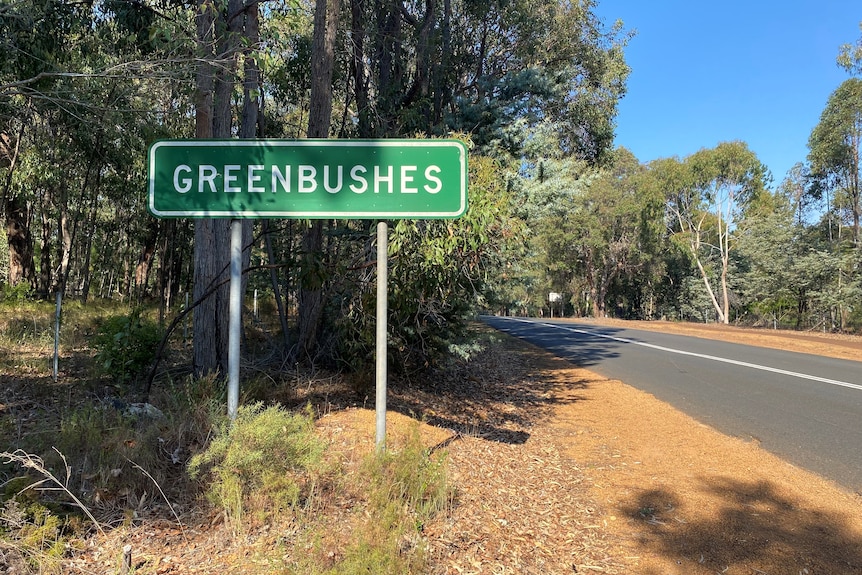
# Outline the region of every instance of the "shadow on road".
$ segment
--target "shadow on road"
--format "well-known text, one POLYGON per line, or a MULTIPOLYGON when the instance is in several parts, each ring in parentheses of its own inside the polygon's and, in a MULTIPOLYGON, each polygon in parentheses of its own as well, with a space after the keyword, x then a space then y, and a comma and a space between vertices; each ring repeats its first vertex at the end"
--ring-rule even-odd
MULTIPOLYGON (((481 319, 485 324, 503 332, 543 348, 581 367, 589 368, 607 359, 619 357, 618 349, 623 343, 588 333, 584 331, 580 332, 563 331, 558 327, 552 327, 544 324, 553 322, 553 320, 531 320, 531 324, 516 319, 491 316, 483 316, 481 319)), ((612 336, 623 330, 604 326, 599 329, 590 328, 590 330, 603 335, 612 336)), ((565 326, 572 329, 578 329, 577 325, 565 326)))

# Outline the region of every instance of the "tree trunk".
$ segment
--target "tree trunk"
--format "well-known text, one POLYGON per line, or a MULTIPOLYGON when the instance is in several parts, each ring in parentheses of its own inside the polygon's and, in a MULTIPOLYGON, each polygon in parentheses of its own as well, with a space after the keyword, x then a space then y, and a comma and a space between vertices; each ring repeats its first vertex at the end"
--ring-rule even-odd
POLYGON ((69 212, 67 191, 63 189, 60 195, 58 236, 58 252, 59 268, 57 276, 55 280, 54 292, 65 293, 69 270, 73 238, 71 217, 69 212))
MULTIPOLYGON (((236 80, 236 63, 247 10, 243 0, 228 0, 225 11, 219 11, 214 0, 200 0, 196 21, 197 27, 197 40, 201 58, 196 77, 195 107, 196 111, 196 137, 201 139, 210 138, 229 138, 232 134, 231 96, 236 80), (216 55, 220 60, 218 66, 211 64, 216 55), (213 32, 221 30, 217 38, 213 32)), ((199 376, 211 373, 228 374, 229 283, 224 280, 228 279, 230 259, 230 219, 201 219, 195 221, 194 298, 196 302, 217 285, 222 284, 196 308, 194 315, 194 342, 193 365, 195 374, 199 376)))
MULTIPOLYGON (((201 140, 213 137, 213 103, 214 69, 210 61, 214 56, 214 34, 216 6, 213 0, 200 0, 196 17, 198 50, 200 58, 196 75, 195 108, 195 136, 201 140)), ((199 377, 219 372, 221 355, 225 356, 226 342, 222 345, 216 298, 211 296, 203 300, 194 311, 193 318, 193 373, 199 377)), ((213 227, 214 220, 196 218, 194 228, 194 278, 193 299, 197 301, 204 297, 212 283, 218 279, 216 275, 218 246, 215 237, 213 227)))
POLYGON ((146 296, 147 279, 148 281, 151 266, 154 259, 158 243, 159 230, 160 226, 157 220, 151 220, 144 243, 135 268, 134 277, 134 286, 133 291, 137 300, 140 301, 146 296))
POLYGON ((862 169, 862 139, 862 120, 857 123, 857 129, 852 137, 851 148, 851 153, 852 161, 849 163, 854 167, 850 171, 849 175, 848 190, 851 200, 851 208, 853 224, 853 240, 854 246, 860 246, 860 219, 862 219, 862 191, 860 188, 860 169, 862 169))
POLYGON ((81 295, 83 303, 86 303, 88 299, 91 285, 91 278, 92 274, 91 265, 91 258, 93 238, 96 236, 96 223, 98 208, 98 192, 100 177, 97 172, 96 181, 96 186, 89 209, 88 224, 85 243, 84 258, 84 262, 82 272, 81 295))
POLYGON ((354 80, 354 88, 358 119, 357 131, 360 138, 372 138, 371 115, 369 104, 369 95, 368 91, 369 83, 365 52, 365 39, 366 33, 365 29, 364 12, 366 0, 351 0, 351 35, 352 57, 351 70, 354 80))
POLYGON ((1 197, 5 198, 5 207, 8 248, 9 252, 9 272, 8 283, 13 286, 26 281, 33 290, 36 286, 33 240, 30 228, 32 217, 31 207, 21 195, 10 193, 14 171, 17 165, 20 149, 20 145, 27 122, 22 122, 17 137, 11 137, 5 133, 0 133, 0 167, 7 169, 1 197))
POLYGON ((717 299, 710 283, 709 278, 699 258, 696 254, 694 256, 695 262, 705 286, 711 302, 717 314, 718 318, 721 323, 727 323, 723 314, 722 308, 717 299))
POLYGON ((726 259, 723 258, 721 276, 722 302, 721 318, 723 324, 729 324, 729 310, 730 306, 729 299, 729 292, 727 280, 728 263, 726 259))
MULTIPOLYGON (((259 9, 257 0, 248 0, 247 6, 245 10, 245 36, 247 43, 244 64, 243 97, 243 104, 239 134, 239 138, 253 138, 258 135, 258 124, 260 108, 260 79, 259 69, 256 58, 260 42, 259 19, 259 9)), ((253 240, 253 221, 247 219, 242 222, 242 269, 249 269, 251 262, 251 244, 253 240)), ((243 273, 241 291, 242 295, 247 292, 248 275, 243 273)))
POLYGON ((270 268, 270 278, 284 340, 284 350, 289 349, 288 345, 289 341, 289 331, 286 313, 278 280, 278 274, 275 265, 276 261, 272 245, 270 227, 270 222, 268 219, 263 221, 263 232, 268 261, 270 268))
POLYGON ((40 267, 37 285, 37 291, 41 297, 47 298, 51 292, 52 274, 52 262, 51 258, 52 236, 52 228, 50 215, 48 211, 50 204, 48 199, 46 198, 47 192, 43 192, 40 196, 40 221, 41 225, 40 250, 40 267))
POLYGON ((244 64, 243 105, 240 132, 240 138, 253 138, 257 135, 258 119, 260 107, 260 95, 259 70, 256 58, 260 41, 259 22, 259 10, 257 1, 251 0, 246 10, 245 38, 247 38, 249 47, 246 51, 244 64))
POLYGON ((730 253, 730 230, 732 199, 728 199, 727 204, 727 212, 726 217, 722 218, 722 207, 720 203, 716 210, 718 217, 719 244, 721 256, 721 268, 720 281, 722 293, 722 308, 719 315, 722 323, 729 324, 729 309, 730 307, 727 277, 729 267, 730 253))
MULTIPOLYGON (((332 107, 332 81, 334 62, 334 51, 339 9, 338 0, 316 0, 312 52, 312 87, 308 129, 307 133, 309 138, 325 138, 329 135, 332 107)), ((303 250, 301 281, 299 296, 299 331, 298 350, 301 355, 313 360, 316 355, 316 349, 323 307, 323 288, 320 271, 323 231, 323 220, 314 220, 304 234, 302 242, 303 250)))
POLYGON ((377 49, 379 55, 378 76, 377 104, 375 108, 379 118, 377 125, 378 136, 390 135, 396 127, 396 116, 404 88, 403 84, 402 29, 401 2, 397 0, 384 0, 378 3, 378 27, 379 45, 377 49))
POLYGON ((432 66, 433 82, 433 124, 439 124, 442 120, 442 114, 444 102, 443 97, 445 78, 450 66, 451 50, 451 15, 452 11, 451 0, 443 0, 443 13, 441 39, 441 60, 432 66))
POLYGON ((425 16, 420 20, 411 16, 407 20, 414 27, 417 40, 416 46, 415 71, 414 80, 404 99, 404 104, 408 105, 419 101, 422 114, 427 125, 431 123, 433 108, 427 100, 430 93, 432 58, 432 53, 436 44, 430 39, 436 23, 436 0, 425 0, 425 16))
POLYGON ((27 281, 33 289, 36 285, 33 241, 30 229, 31 214, 29 207, 21 196, 7 196, 5 209, 8 247, 9 251, 9 285, 13 286, 27 281))

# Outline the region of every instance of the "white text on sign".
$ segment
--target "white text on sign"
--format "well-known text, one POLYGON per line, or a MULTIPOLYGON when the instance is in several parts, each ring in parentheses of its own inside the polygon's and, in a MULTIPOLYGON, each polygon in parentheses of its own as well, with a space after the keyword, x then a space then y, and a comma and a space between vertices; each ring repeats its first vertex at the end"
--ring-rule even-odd
POLYGON ((356 194, 371 192, 376 194, 387 193, 416 194, 421 193, 436 194, 443 188, 440 177, 441 167, 434 165, 427 166, 421 171, 416 165, 384 166, 375 165, 370 169, 363 165, 346 166, 340 165, 324 165, 321 171, 316 166, 299 164, 294 171, 292 165, 278 166, 226 164, 221 166, 202 164, 195 167, 182 163, 173 171, 173 188, 177 193, 184 194, 192 191, 221 193, 290 193, 294 190, 301 194, 313 193, 321 189, 330 194, 337 194, 347 190, 356 194))

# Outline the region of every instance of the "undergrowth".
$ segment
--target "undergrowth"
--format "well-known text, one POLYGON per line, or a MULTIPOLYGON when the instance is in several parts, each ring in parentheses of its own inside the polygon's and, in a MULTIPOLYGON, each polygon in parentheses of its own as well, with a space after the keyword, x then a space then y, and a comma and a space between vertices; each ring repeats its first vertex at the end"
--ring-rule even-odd
POLYGON ((158 324, 144 316, 142 308, 136 308, 127 314, 109 316, 98 322, 97 330, 91 342, 96 351, 95 362, 99 372, 108 375, 120 383, 129 383, 150 366, 155 356, 156 349, 162 338, 162 330, 158 324))
POLYGON ((233 531, 246 531, 262 523, 275 521, 287 514, 302 527, 302 533, 283 554, 291 558, 284 566, 287 573, 318 575, 399 574, 421 573, 425 564, 422 532, 426 521, 449 504, 451 492, 446 476, 445 459, 442 455, 433 456, 424 448, 416 425, 403 448, 371 454, 358 469, 348 472, 327 463, 326 447, 315 431, 312 412, 292 413, 280 407, 257 404, 241 408, 234 423, 224 423, 207 449, 190 460, 190 472, 197 477, 206 477, 208 499, 220 508, 233 531), (321 511, 333 508, 335 500, 360 500, 350 529, 336 528, 323 518, 321 511))
POLYGON ((247 515, 252 515, 255 521, 264 521, 270 517, 292 509, 307 496, 318 475, 324 449, 323 443, 315 434, 313 415, 310 410, 300 414, 294 414, 279 406, 265 407, 260 403, 239 408, 235 421, 222 420, 216 434, 206 450, 194 456, 189 463, 189 471, 192 477, 206 477, 207 495, 212 503, 222 508, 226 518, 235 531, 241 531, 247 523, 247 515))
POLYGON ((418 424, 415 424, 404 447, 394 451, 377 452, 368 458, 362 467, 359 477, 367 487, 369 517, 363 529, 358 530, 356 540, 349 545, 342 563, 326 573, 350 575, 357 573, 374 573, 393 574, 422 572, 425 562, 422 534, 426 522, 439 512, 443 511, 451 500, 451 488, 447 480, 444 456, 433 457, 424 447, 420 438, 418 424))
MULTIPOLYGON (((370 455, 362 465, 347 469, 327 448, 315 425, 316 415, 310 407, 294 412, 274 400, 294 401, 317 385, 327 389, 339 385, 336 376, 293 373, 263 374, 243 383, 244 401, 264 400, 241 408, 235 422, 225 416, 225 387, 220 378, 162 375, 149 400, 153 405, 131 404, 132 381, 154 336, 153 312, 115 304, 64 302, 60 346, 61 380, 52 382, 49 358, 53 352, 54 304, 11 297, 0 303, 0 375, 10 378, 11 386, 0 390, 0 431, 8 440, 0 467, 0 569, 24 573, 67 573, 69 560, 87 545, 88 538, 160 517, 178 523, 188 520, 173 510, 210 505, 226 518, 229 529, 253 538, 260 528, 288 528, 298 535, 278 540, 282 573, 333 575, 368 573, 420 573, 424 564, 423 528, 428 519, 446 506, 450 496, 443 455, 427 453, 416 432, 403 446, 370 455)), ((135 572, 150 573, 148 564, 135 572)))

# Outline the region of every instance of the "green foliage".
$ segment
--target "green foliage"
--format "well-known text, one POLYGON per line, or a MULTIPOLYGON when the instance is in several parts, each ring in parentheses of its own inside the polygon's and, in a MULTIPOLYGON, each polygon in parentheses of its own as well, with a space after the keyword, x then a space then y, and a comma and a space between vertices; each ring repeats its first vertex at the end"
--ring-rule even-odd
MULTIPOLYGON (((641 186, 641 177, 645 169, 628 150, 621 148, 614 151, 606 168, 596 168, 574 158, 545 157, 529 168, 526 190, 529 195, 527 211, 534 232, 531 247, 547 281, 541 290, 543 300, 551 292, 567 294, 566 303, 574 304, 577 313, 602 316, 608 313, 609 301, 619 305, 626 299, 630 300, 628 314, 642 316, 651 313, 635 300, 651 297, 646 285, 640 288, 632 287, 639 275, 652 272, 652 268, 659 268, 660 237, 663 230, 662 197, 648 187, 641 186)), ((546 306, 548 301, 540 301, 539 306, 546 306)))
POLYGON ((360 526, 354 529, 337 562, 329 566, 323 557, 327 548, 320 548, 297 566, 296 573, 336 575, 385 574, 395 575, 424 573, 425 563, 424 547, 422 537, 423 524, 450 504, 452 492, 447 479, 445 454, 431 454, 423 447, 419 434, 419 423, 415 421, 405 444, 400 450, 377 451, 366 459, 359 471, 350 481, 349 489, 361 493, 367 503, 363 510, 364 517, 360 526))
POLYGON ((127 315, 107 317, 99 323, 97 332, 91 342, 96 351, 96 360, 101 371, 121 383, 129 383, 151 364, 155 356, 157 347, 162 338, 162 331, 158 324, 146 318, 139 307, 127 315))
POLYGON ((28 300, 32 296, 31 287, 26 283, 20 283, 14 286, 5 283, 0 286, 0 302, 4 302, 20 304, 28 300))
MULTIPOLYGON (((493 296, 487 278, 496 274, 521 234, 521 222, 513 216, 513 194, 500 174, 504 171, 500 163, 487 158, 477 158, 470 162, 470 198, 467 213, 457 220, 399 220, 389 231, 389 332, 390 368, 400 372, 409 372, 432 364, 449 351, 450 345, 458 341, 476 310, 493 296)), ((338 334, 340 361, 352 371, 361 372, 373 364, 375 340, 375 300, 374 284, 368 281, 357 286, 350 286, 333 317, 338 334)))
POLYGON ((446 474, 445 459, 432 457, 422 445, 417 423, 412 429, 406 445, 399 451, 378 452, 366 461, 362 473, 369 485, 369 520, 356 541, 347 549, 344 560, 333 573, 353 574, 358 573, 420 573, 424 564, 419 536, 425 522, 449 504, 451 493, 446 474), (406 547, 412 553, 404 553, 406 547))
POLYGON ((205 477, 209 479, 208 495, 215 504, 221 506, 235 529, 241 529, 246 521, 246 510, 254 511, 263 518, 295 507, 307 494, 315 472, 324 452, 324 445, 315 435, 312 413, 294 414, 278 406, 265 407, 261 404, 240 407, 234 422, 224 421, 206 450, 194 456, 189 463, 189 473, 194 477, 205 477))
POLYGON ((657 161, 648 173, 648 185, 665 192, 667 209, 670 219, 668 226, 677 245, 684 246, 697 269, 719 321, 729 323, 731 309, 730 272, 737 236, 735 232, 745 219, 760 209, 768 176, 766 168, 744 142, 723 142, 711 149, 703 149, 681 161, 675 158, 657 161))
POLYGON ((326 575, 346 575, 375 574, 396 575, 422 572, 410 564, 414 562, 411 555, 403 555, 391 547, 391 540, 387 539, 375 541, 364 538, 360 541, 354 544, 345 550, 345 557, 335 566, 322 572, 326 575))
POLYGON ((810 152, 808 158, 811 167, 812 183, 811 192, 819 197, 832 194, 834 205, 827 206, 828 210, 836 209, 852 223, 852 241, 858 245, 862 239, 860 224, 862 217, 862 183, 859 178, 862 173, 862 158, 860 154, 860 142, 862 138, 862 78, 851 78, 842 83, 830 96, 819 122, 812 131, 808 143, 810 152))
MULTIPOLYGON (((60 560, 64 557, 71 534, 70 522, 53 512, 45 506, 35 502, 23 502, 14 497, 4 501, 0 510, 0 542, 10 554, 17 552, 21 559, 35 572, 48 574, 62 572, 60 560)), ((4 564, 15 567, 13 563, 6 560, 4 564)))
MULTIPOLYGON (((862 34, 855 44, 842 44, 839 49, 839 54, 837 58, 837 64, 846 70, 850 75, 862 75, 862 34)), ((862 31, 862 22, 859 23, 860 31, 862 31)))
POLYGON ((391 508, 407 507, 418 526, 436 513, 444 509, 449 500, 449 487, 446 480, 445 459, 436 459, 430 456, 421 441, 418 424, 413 424, 406 444, 401 450, 379 452, 367 461, 363 470, 370 482, 370 506, 378 513, 385 516, 391 508))

